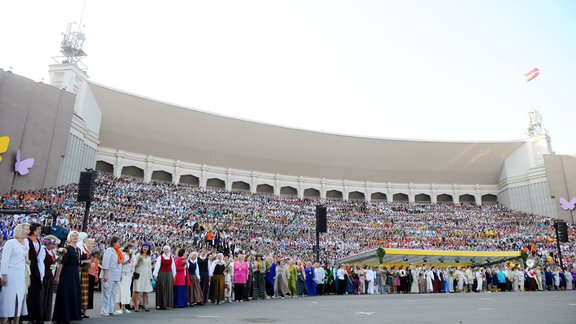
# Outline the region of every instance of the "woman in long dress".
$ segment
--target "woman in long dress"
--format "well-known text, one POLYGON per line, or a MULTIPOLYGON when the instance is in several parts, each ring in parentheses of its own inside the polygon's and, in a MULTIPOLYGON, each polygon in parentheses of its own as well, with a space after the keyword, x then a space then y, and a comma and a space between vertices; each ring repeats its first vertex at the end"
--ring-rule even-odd
POLYGON ((178 256, 175 259, 174 264, 175 262, 176 273, 173 284, 174 288, 174 306, 179 308, 188 306, 187 287, 189 285, 187 273, 187 255, 185 255, 185 249, 179 249, 177 253, 178 256))
POLYGON ((274 281, 275 283, 275 296, 278 296, 282 298, 288 293, 288 278, 289 274, 284 260, 278 258, 276 269, 276 276, 274 281))
POLYGON ((83 305, 84 314, 84 318, 88 318, 88 315, 86 314, 86 310, 94 308, 94 285, 98 282, 99 268, 98 252, 93 250, 95 243, 95 238, 88 238, 85 243, 85 251, 87 251, 88 255, 86 266, 88 269, 88 276, 87 280, 88 284, 88 296, 87 303, 83 305))
POLYGON ((142 294, 142 303, 144 311, 149 311, 148 306, 148 294, 153 291, 151 283, 152 273, 150 251, 151 245, 147 243, 143 243, 138 254, 137 253, 134 259, 135 268, 134 272, 139 274, 138 278, 133 280, 133 289, 132 302, 134 306, 134 311, 139 312, 140 299, 138 295, 142 294))
POLYGON ((14 238, 7 241, 4 245, 2 253, 2 259, 0 265, 0 269, 2 289, 0 292, 0 319, 4 321, 12 317, 14 323, 19 323, 20 317, 28 314, 25 297, 26 297, 27 288, 26 272, 30 272, 26 263, 28 254, 28 247, 24 242, 24 238, 28 235, 30 224, 24 223, 15 227, 13 234, 14 238))
POLYGON ((412 281, 410 291, 410 293, 419 293, 419 280, 418 282, 419 276, 419 272, 417 268, 415 266, 411 265, 410 268, 410 273, 412 277, 412 281))
POLYGON ((157 284, 156 289, 156 307, 162 310, 174 307, 173 306, 173 283, 176 272, 175 263, 170 251, 170 246, 163 246, 163 253, 157 258, 153 274, 157 284))
POLYGON ((288 261, 288 272, 289 276, 288 283, 288 287, 292 298, 296 297, 297 293, 296 282, 297 282, 298 272, 293 260, 288 261))
POLYGON ((44 275, 44 265, 43 265, 46 252, 39 239, 42 229, 41 223, 32 223, 30 226, 30 233, 24 242, 29 248, 28 256, 30 271, 30 285, 28 289, 26 300, 28 314, 22 318, 22 320, 34 323, 42 321, 43 305, 42 301, 43 293, 43 287, 42 282, 44 275))
POLYGON ((124 255, 122 264, 122 268, 121 279, 119 283, 119 290, 115 302, 119 304, 119 310, 116 311, 117 314, 130 313, 130 311, 126 309, 126 305, 129 305, 131 301, 131 293, 130 289, 134 270, 134 264, 132 261, 133 256, 132 252, 133 244, 129 243, 123 247, 122 252, 124 255))
POLYGON ((62 260, 54 281, 58 285, 56 295, 54 311, 52 321, 58 323, 66 323, 75 320, 81 320, 82 316, 80 282, 80 251, 77 246, 77 242, 79 233, 76 231, 71 231, 68 235, 67 240, 69 243, 63 251, 62 260))
POLYGON ((52 235, 47 235, 49 236, 44 237, 43 242, 46 251, 46 255, 44 259, 43 297, 42 302, 43 308, 43 312, 42 321, 51 321, 52 317, 53 297, 53 283, 55 271, 57 267, 56 260, 56 248, 60 241, 57 237, 52 235))
POLYGON ((256 254, 256 260, 254 264, 254 277, 253 300, 266 299, 266 294, 265 289, 266 281, 265 277, 266 271, 266 263, 262 259, 262 254, 256 254))
MULTIPOLYGON (((211 301, 215 304, 222 304, 223 300, 224 300, 225 280, 224 272, 226 267, 223 260, 223 253, 218 253, 216 259, 212 264, 211 272, 212 276, 210 287, 212 296, 211 301)), ((241 298, 243 296, 238 296, 241 298)))
POLYGON ((193 250, 190 254, 188 261, 188 272, 190 280, 190 284, 188 290, 188 298, 190 306, 197 304, 204 304, 204 297, 200 285, 200 275, 197 257, 197 252, 193 250))

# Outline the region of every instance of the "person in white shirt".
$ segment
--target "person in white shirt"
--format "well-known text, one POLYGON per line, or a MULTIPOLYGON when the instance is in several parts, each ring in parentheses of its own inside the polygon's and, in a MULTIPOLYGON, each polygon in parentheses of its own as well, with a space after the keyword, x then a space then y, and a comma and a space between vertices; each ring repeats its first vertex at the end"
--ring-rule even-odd
POLYGON ((102 263, 102 291, 101 314, 102 316, 115 315, 115 303, 121 277, 124 258, 124 254, 119 247, 120 241, 119 237, 113 235, 110 240, 110 247, 107 248, 104 253, 102 263))
POLYGON ((176 269, 174 259, 171 254, 170 246, 163 246, 163 253, 157 258, 153 273, 154 278, 157 284, 156 291, 156 307, 160 309, 173 308, 173 286, 174 278, 176 275, 176 269))
POLYGON ((372 268, 368 267, 366 270, 365 278, 368 284, 367 289, 367 294, 374 294, 375 286, 374 287, 375 277, 375 272, 372 268))
POLYGON ((324 289, 325 271, 323 267, 318 263, 315 263, 314 272, 314 281, 316 282, 317 286, 317 294, 319 295, 323 295, 324 293, 324 289))

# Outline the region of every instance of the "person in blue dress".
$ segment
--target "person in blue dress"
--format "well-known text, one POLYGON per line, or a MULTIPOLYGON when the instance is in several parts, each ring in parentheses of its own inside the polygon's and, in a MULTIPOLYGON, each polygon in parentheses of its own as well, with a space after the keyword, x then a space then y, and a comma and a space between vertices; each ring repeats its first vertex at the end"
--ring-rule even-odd
POLYGON ((317 295, 316 288, 316 283, 314 280, 314 269, 312 266, 311 262, 308 261, 306 264, 305 271, 305 284, 308 296, 315 296, 317 295))

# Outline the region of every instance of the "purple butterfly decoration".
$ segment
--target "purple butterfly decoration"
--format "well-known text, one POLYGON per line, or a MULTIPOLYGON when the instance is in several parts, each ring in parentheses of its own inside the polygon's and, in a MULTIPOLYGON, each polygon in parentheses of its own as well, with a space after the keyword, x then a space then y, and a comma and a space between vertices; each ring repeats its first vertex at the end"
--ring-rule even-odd
POLYGON ((560 197, 559 199, 562 209, 571 211, 575 209, 576 209, 576 197, 574 197, 569 201, 568 201, 564 198, 560 197))
POLYGON ((35 162, 33 158, 28 158, 22 161, 21 162, 20 155, 20 150, 18 150, 16 155, 15 172, 16 172, 23 176, 29 173, 29 168, 30 170, 33 166, 35 162))

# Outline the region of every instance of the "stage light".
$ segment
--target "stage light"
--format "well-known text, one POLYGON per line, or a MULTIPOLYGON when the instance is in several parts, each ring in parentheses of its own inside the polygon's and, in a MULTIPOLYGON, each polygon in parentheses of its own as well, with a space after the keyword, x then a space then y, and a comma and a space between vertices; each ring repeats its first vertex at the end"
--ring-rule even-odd
POLYGON ((425 263, 429 260, 428 259, 427 257, 423 257, 423 263, 425 263))
POLYGON ((403 259, 403 261, 408 261, 408 257, 406 256, 404 256, 403 259))
POLYGON ((460 257, 456 257, 455 260, 456 263, 460 263, 460 257))
POLYGON ((440 262, 443 263, 444 263, 445 259, 442 255, 439 259, 440 262))

